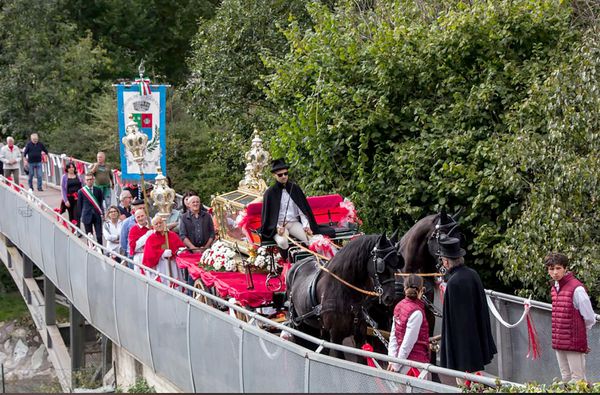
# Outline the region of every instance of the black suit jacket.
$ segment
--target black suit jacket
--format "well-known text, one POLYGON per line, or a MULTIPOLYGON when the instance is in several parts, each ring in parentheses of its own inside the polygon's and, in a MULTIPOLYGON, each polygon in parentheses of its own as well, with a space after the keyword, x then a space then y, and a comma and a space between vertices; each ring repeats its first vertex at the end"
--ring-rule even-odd
MULTIPOLYGON (((81 222, 85 224, 89 224, 98 221, 102 221, 103 216, 103 212, 99 213, 88 199, 83 192, 81 188, 78 192, 78 208, 81 215, 81 222)), ((100 188, 94 187, 93 186, 92 191, 101 209, 102 209, 103 198, 103 194, 100 188)))

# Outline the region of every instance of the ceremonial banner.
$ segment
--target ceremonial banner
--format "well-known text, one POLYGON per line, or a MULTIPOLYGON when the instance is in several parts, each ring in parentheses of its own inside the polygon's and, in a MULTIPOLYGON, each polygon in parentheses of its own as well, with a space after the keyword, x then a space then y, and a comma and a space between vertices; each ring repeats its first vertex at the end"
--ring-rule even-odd
POLYGON ((152 85, 149 93, 145 90, 141 91, 138 83, 130 86, 119 84, 117 89, 118 121, 122 180, 140 180, 140 168, 122 143, 122 139, 126 134, 126 126, 132 116, 140 131, 148 136, 148 140, 143 169, 145 180, 153 180, 157 174, 157 167, 161 168, 163 174, 167 175, 166 166, 166 95, 167 85, 152 85), (141 92, 147 93, 142 96, 141 92))

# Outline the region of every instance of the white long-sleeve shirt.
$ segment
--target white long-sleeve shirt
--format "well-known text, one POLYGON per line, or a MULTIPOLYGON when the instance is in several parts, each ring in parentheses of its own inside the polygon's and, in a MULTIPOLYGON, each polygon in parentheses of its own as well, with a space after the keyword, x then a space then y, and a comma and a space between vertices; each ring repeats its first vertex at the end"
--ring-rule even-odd
POLYGON ((303 228, 309 228, 309 222, 306 216, 302 212, 293 200, 287 191, 288 190, 283 189, 281 198, 280 209, 278 217, 278 226, 283 226, 284 223, 297 222, 298 215, 300 217, 303 228))
MULTIPOLYGON (((575 309, 579 311, 583 318, 586 326, 586 330, 590 330, 596 322, 596 315, 592 307, 590 299, 588 295, 583 286, 579 286, 574 290, 573 297, 573 304, 575 309)), ((558 293, 560 287, 559 283, 556 280, 554 285, 558 293)))
POLYGON ((120 253, 120 244, 119 242, 120 234, 122 227, 123 221, 119 219, 116 225, 111 222, 113 221, 105 221, 103 225, 103 235, 106 240, 106 246, 111 252, 120 253))
MULTIPOLYGON (((418 339, 419 332, 423 321, 423 316, 421 312, 417 310, 411 314, 408 320, 405 334, 402 343, 399 348, 395 334, 395 329, 396 321, 394 317, 391 329, 389 341, 388 356, 403 359, 407 359, 418 339)), ((392 363, 395 372, 400 370, 400 365, 396 363, 392 363)))
POLYGON ((4 169, 19 169, 20 165, 21 156, 21 152, 19 148, 14 144, 11 151, 8 145, 4 145, 0 150, 0 159, 4 165, 4 169), (9 163, 13 160, 15 160, 15 163, 9 163))

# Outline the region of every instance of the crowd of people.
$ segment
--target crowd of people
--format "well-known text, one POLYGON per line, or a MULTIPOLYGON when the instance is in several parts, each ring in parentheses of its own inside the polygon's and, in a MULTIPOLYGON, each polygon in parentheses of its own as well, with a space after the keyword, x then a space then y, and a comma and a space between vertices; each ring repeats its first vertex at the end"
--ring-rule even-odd
POLYGON ((86 234, 94 236, 97 242, 105 246, 109 256, 118 262, 122 261, 121 256, 125 256, 133 260, 134 264, 127 264, 130 268, 141 274, 150 276, 162 282, 162 278, 143 268, 148 267, 177 280, 193 283, 188 272, 179 270, 174 261, 175 255, 180 251, 202 252, 211 246, 215 238, 215 232, 212 217, 203 206, 199 197, 195 192, 189 192, 184 196, 181 209, 174 208, 166 220, 156 212, 156 208, 138 195, 139 188, 130 184, 120 192, 118 205, 111 205, 110 194, 114 186, 111 167, 105 162, 105 153, 99 152, 97 156, 97 162, 93 164, 83 177, 77 174, 75 163, 67 162, 61 184, 62 199, 60 213, 67 213, 70 221, 78 226, 83 225, 86 234))
MULTIPOLYGON (((173 259, 178 252, 185 250, 201 253, 210 248, 215 238, 215 231, 211 214, 205 209, 197 193, 189 192, 184 195, 181 209, 174 208, 167 219, 157 214, 152 217, 137 187, 133 185, 124 188, 118 197, 119 205, 111 205, 111 191, 115 188, 113 174, 103 152, 99 152, 95 163, 89 168, 83 178, 78 174, 76 165, 71 161, 66 164, 61 181, 61 214, 65 212, 76 226, 83 224, 86 234, 95 236, 97 242, 105 246, 111 258, 121 263, 120 255, 130 258, 135 264, 129 264, 131 269, 162 282, 163 278, 143 268, 150 268, 181 281, 193 282, 189 275, 178 268, 173 259)), ((480 373, 498 352, 492 335, 488 305, 482 281, 476 271, 465 264, 465 250, 461 248, 459 239, 449 237, 440 241, 440 260, 447 271, 443 305, 443 313, 440 355, 441 366, 463 372, 480 373)), ((552 347, 555 351, 563 381, 586 380, 585 356, 590 350, 587 339, 587 333, 596 321, 590 299, 583 284, 569 270, 569 259, 562 253, 550 253, 543 259, 551 280, 550 292, 552 299, 552 347)), ((289 166, 281 158, 272 162, 271 170, 275 183, 264 192, 263 200, 261 236, 264 240, 274 240, 285 257, 290 234, 304 243, 315 233, 327 233, 328 229, 317 224, 303 191, 297 184, 289 180, 289 166)), ((425 307, 422 297, 425 290, 422 277, 414 274, 406 277, 404 283, 405 297, 395 306, 388 352, 389 356, 425 363, 430 362, 429 325, 425 317, 425 307)), ((43 153, 49 153, 34 132, 22 153, 10 136, 0 150, 0 159, 5 177, 18 181, 21 156, 29 169, 29 187, 33 190, 33 177, 37 174, 37 190, 42 191, 42 169, 43 153)), ((416 376, 420 373, 413 368, 390 362, 388 370, 416 376)))
MULTIPOLYGON (((161 273, 192 284, 193 280, 187 272, 181 272, 175 264, 173 259, 178 251, 183 250, 200 253, 211 247, 215 237, 215 232, 212 217, 202 204, 199 196, 193 191, 186 193, 183 199, 181 208, 174 208, 166 220, 156 214, 156 208, 151 204, 145 204, 137 184, 127 184, 120 193, 117 205, 111 205, 115 181, 112 168, 106 161, 105 152, 98 152, 94 163, 89 166, 83 175, 78 173, 77 164, 68 160, 64 167, 60 185, 61 197, 59 212, 78 228, 82 225, 86 234, 94 238, 100 244, 106 247, 107 254, 116 261, 121 262, 119 255, 132 259, 137 265, 128 265, 133 269, 145 275, 150 275, 149 271, 143 269, 144 266, 155 269, 161 273)), ((23 150, 15 145, 14 138, 8 137, 5 144, 0 145, 0 161, 3 176, 16 182, 20 179, 21 159, 28 174, 29 189, 33 190, 33 178, 37 177, 37 191, 43 191, 43 162, 47 160, 48 151, 36 133, 32 133, 23 150)))

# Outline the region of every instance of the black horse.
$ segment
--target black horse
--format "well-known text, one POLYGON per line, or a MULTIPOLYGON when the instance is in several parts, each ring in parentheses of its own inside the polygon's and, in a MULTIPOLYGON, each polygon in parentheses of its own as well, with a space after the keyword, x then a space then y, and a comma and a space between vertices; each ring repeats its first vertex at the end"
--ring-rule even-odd
MULTIPOLYGON (((286 281, 290 313, 290 326, 309 334, 339 344, 347 337, 353 336, 356 347, 362 346, 366 337, 367 326, 363 314, 367 299, 375 299, 386 305, 391 305, 395 299, 394 278, 398 267, 399 259, 395 245, 395 240, 390 240, 384 235, 365 235, 352 240, 337 253, 330 262, 317 262, 315 258, 307 258, 296 263, 287 274, 286 281), (325 270, 318 264, 325 265, 325 270)), ((299 338, 296 342, 305 345, 299 338)), ((336 353, 337 357, 342 357, 341 353, 336 353)))
MULTIPOLYGON (((464 238, 459 228, 456 219, 459 213, 449 216, 443 210, 439 213, 429 215, 419 220, 406 232, 397 245, 402 273, 417 273, 426 274, 439 273, 444 274, 444 270, 439 257, 439 241, 445 237, 456 237, 460 239, 464 248, 464 238)), ((403 277, 398 276, 396 298, 393 306, 389 307, 374 304, 368 308, 368 313, 381 329, 389 331, 392 325, 393 311, 395 304, 404 297, 403 290, 403 277)), ((430 336, 433 336, 436 313, 433 306, 435 287, 434 276, 424 276, 425 295, 425 301, 428 306, 426 310, 426 316, 429 326, 430 336)), ((385 347, 377 341, 373 344, 375 351, 385 353, 385 347)), ((432 363, 435 362, 435 355, 432 354, 432 363)))
MULTIPOLYGON (((440 249, 439 241, 447 237, 456 237, 460 239, 464 248, 464 238, 456 220, 458 213, 450 216, 443 210, 439 213, 426 216, 413 225, 400 240, 397 248, 403 262, 402 273, 412 273, 431 274, 436 273, 445 274, 445 269, 442 265, 439 255, 440 249)), ((442 317, 433 305, 435 289, 434 276, 428 275, 423 277, 425 289, 424 300, 427 306, 426 316, 429 326, 429 335, 433 337, 436 314, 442 317)), ((435 363, 435 353, 431 353, 432 363, 435 363)), ((402 290, 402 286, 396 288, 402 290)))

